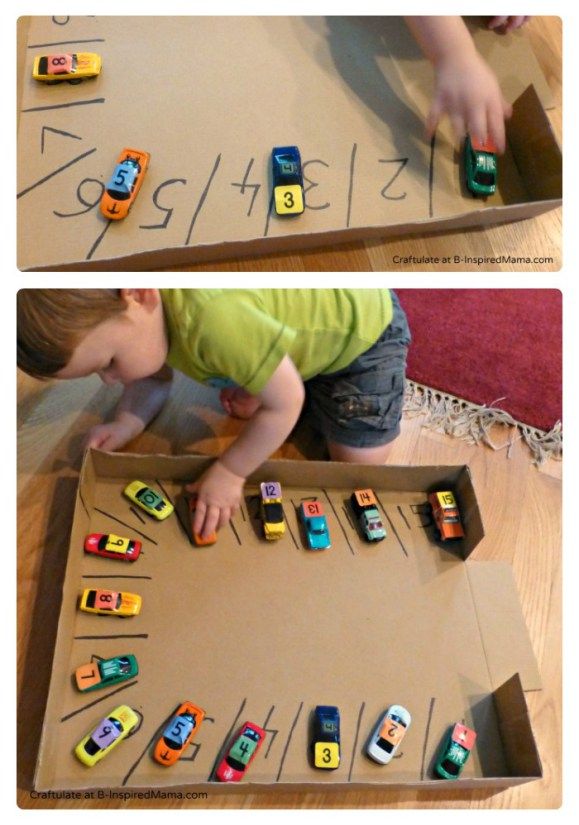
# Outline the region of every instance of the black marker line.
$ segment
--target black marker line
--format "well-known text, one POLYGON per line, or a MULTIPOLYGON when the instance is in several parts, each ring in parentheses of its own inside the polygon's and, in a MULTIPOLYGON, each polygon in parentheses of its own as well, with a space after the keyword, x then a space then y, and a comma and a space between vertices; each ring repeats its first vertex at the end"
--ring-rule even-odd
POLYGON ((26 188, 16 195, 18 200, 21 197, 44 183, 68 168, 88 156, 97 151, 95 147, 78 156, 64 165, 60 167, 26 188))
POLYGON ((326 497, 342 531, 349 548, 352 555, 356 554, 354 549, 351 544, 347 534, 340 520, 337 512, 335 509, 333 504, 330 499, 326 490, 322 487, 322 491, 326 497))
POLYGON ((269 752, 277 734, 279 733, 279 729, 268 729, 267 726, 268 722, 274 711, 276 705, 272 705, 272 706, 264 722, 263 726, 263 730, 273 735, 270 738, 267 750, 264 757, 266 759, 268 758, 269 752))
POLYGON ((105 98, 95 98, 93 99, 88 99, 66 103, 49 105, 43 106, 31 107, 21 110, 22 113, 36 112, 41 111, 48 111, 84 105, 100 104, 105 102, 105 98))
POLYGON ((299 706, 298 710, 293 722, 281 757, 279 770, 275 781, 278 782, 280 778, 283 768, 287 752, 296 726, 303 707, 304 702, 302 701, 299 706))
POLYGON ((169 720, 165 720, 164 724, 160 726, 146 744, 140 755, 130 768, 126 775, 122 778, 121 785, 124 787, 137 767, 151 747, 153 743, 161 734, 163 726, 169 720))
POLYGON ((375 494, 378 502, 389 524, 391 529, 399 544, 402 550, 406 557, 409 555, 392 521, 380 499, 377 494, 375 494))
POLYGON ((47 131, 64 136, 79 140, 82 140, 82 137, 66 131, 47 126, 43 126, 41 133, 41 154, 45 153, 44 152, 45 140, 45 132, 47 131))
POLYGON ((429 217, 432 218, 434 213, 433 206, 433 195, 434 173, 434 163, 435 141, 435 134, 431 137, 430 150, 429 173, 429 217))
POLYGON ((403 511, 402 507, 398 504, 397 508, 401 517, 402 517, 408 529, 411 529, 410 523, 408 521, 403 511))
POLYGON ((119 639, 127 638, 132 639, 144 638, 145 639, 149 638, 149 633, 144 633, 138 634, 119 634, 97 635, 73 636, 74 640, 96 640, 119 639))
POLYGON ((111 225, 112 225, 113 221, 111 220, 107 220, 104 228, 98 236, 90 248, 86 256, 86 260, 91 260, 93 256, 111 225))
POLYGON ((240 547, 242 543, 239 536, 237 531, 233 523, 234 522, 230 520, 229 524, 240 547))
POLYGON ((198 216, 203 206, 216 173, 221 161, 221 152, 217 157, 212 170, 210 176, 204 189, 193 216, 186 238, 185 245, 189 245, 192 233, 198 216))
POLYGON ((207 781, 210 781, 217 767, 219 759, 226 745, 231 738, 234 730, 237 724, 241 714, 245 707, 247 700, 248 699, 244 698, 232 724, 229 729, 219 749, 217 757, 208 776, 207 781))
MULTIPOLYGON (((242 505, 240 505, 240 511, 243 521, 246 522, 247 520, 246 518, 244 509, 242 505)), ((249 518, 249 514, 248 512, 248 516, 249 518)))
POLYGON ((423 780, 425 776, 425 768, 426 754, 429 735, 430 727, 432 719, 435 701, 436 701, 435 697, 431 697, 430 702, 424 741, 422 755, 421 773, 420 776, 421 780, 423 780))
POLYGON ((143 524, 145 524, 146 520, 140 511, 133 506, 130 506, 129 509, 132 514, 143 524))
POLYGON ((133 531, 153 544, 158 546, 158 542, 153 539, 144 533, 138 530, 134 526, 130 525, 118 518, 107 512, 95 507, 95 511, 110 518, 111 519, 133 531))
POLYGON ((88 704, 60 718, 60 722, 64 722, 85 711, 93 707, 101 702, 134 685, 139 683, 137 679, 120 686, 116 689, 106 694, 101 696, 88 704))
POLYGON ((30 44, 26 47, 29 49, 40 48, 45 48, 51 46, 65 45, 77 43, 104 42, 107 41, 103 38, 91 38, 89 39, 81 39, 53 42, 34 44, 30 44))
POLYGON ((348 782, 352 781, 351 780, 353 769, 357 746, 363 713, 365 708, 365 702, 362 702, 359 712, 358 717, 355 734, 349 771, 348 776, 348 782))
POLYGON ((268 236, 270 220, 273 211, 274 197, 273 191, 270 196, 266 218, 266 222, 263 237, 267 237, 268 236))
POLYGON ((152 576, 141 575, 123 574, 105 574, 107 575, 99 574, 81 575, 81 579, 108 579, 112 578, 127 579, 139 579, 152 580, 152 576))
POLYGON ((357 150, 357 144, 354 142, 350 159, 349 183, 347 203, 347 212, 346 227, 350 226, 351 211, 353 190, 353 182, 355 165, 355 161, 357 150))
POLYGON ((342 510, 350 526, 353 530, 356 530, 356 526, 352 521, 348 508, 344 505, 343 504, 342 509, 342 510))
MULTIPOLYGON (((284 516, 284 520, 288 528, 288 530, 293 541, 294 545, 296 549, 300 549, 300 547, 297 542, 286 515, 284 508, 282 504, 282 511, 284 516)), ((293 500, 292 503, 293 505, 293 500)))

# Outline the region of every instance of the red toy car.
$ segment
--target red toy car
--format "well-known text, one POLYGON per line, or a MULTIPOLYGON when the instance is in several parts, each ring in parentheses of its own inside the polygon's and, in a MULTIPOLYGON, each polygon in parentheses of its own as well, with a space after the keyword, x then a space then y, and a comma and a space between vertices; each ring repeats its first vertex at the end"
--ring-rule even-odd
POLYGON ((226 755, 220 763, 216 771, 215 775, 218 780, 224 782, 237 782, 242 779, 249 765, 256 755, 265 738, 265 731, 254 723, 246 722, 239 730, 228 750, 226 755))
POLYGON ((87 535, 85 541, 84 548, 86 552, 109 558, 118 559, 128 561, 135 561, 138 557, 142 548, 142 543, 137 540, 129 539, 112 534, 104 534, 96 533, 87 535))

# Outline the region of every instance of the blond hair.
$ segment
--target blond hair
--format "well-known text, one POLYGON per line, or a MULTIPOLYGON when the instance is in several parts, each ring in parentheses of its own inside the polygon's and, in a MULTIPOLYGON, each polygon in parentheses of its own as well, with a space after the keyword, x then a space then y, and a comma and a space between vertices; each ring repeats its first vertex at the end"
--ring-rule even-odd
POLYGON ((17 295, 17 366, 32 377, 43 378, 53 376, 68 364, 76 347, 86 334, 100 323, 126 310, 126 303, 119 289, 21 289, 17 295))

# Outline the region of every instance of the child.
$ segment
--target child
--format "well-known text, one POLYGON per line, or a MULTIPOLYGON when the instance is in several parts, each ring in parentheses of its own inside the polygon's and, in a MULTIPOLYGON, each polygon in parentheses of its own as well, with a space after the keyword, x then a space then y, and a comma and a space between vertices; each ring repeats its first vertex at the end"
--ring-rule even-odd
POLYGON ((384 463, 391 441, 398 435, 403 396, 406 353, 410 338, 407 322, 394 294, 387 290, 274 289, 270 290, 26 289, 18 292, 18 366, 32 376, 71 379, 97 373, 106 384, 121 382, 125 387, 113 421, 91 429, 86 445, 109 450, 119 449, 142 431, 163 406, 169 394, 173 367, 198 381, 223 387, 222 398, 226 411, 249 419, 240 435, 190 488, 199 492, 194 529, 204 537, 226 524, 239 507, 245 479, 284 442, 298 420, 306 395, 333 460, 384 463))
MULTIPOLYGON (((468 133, 483 142, 489 137, 501 155, 505 149, 505 133, 504 120, 511 116, 511 106, 505 101, 495 75, 477 51, 463 19, 458 16, 405 17, 408 26, 425 55, 433 65, 436 76, 436 92, 427 120, 427 133, 432 136, 442 115, 448 114, 456 137, 459 141, 468 133)), ((501 32, 510 31, 523 25, 529 17, 491 17, 488 27, 501 32)))

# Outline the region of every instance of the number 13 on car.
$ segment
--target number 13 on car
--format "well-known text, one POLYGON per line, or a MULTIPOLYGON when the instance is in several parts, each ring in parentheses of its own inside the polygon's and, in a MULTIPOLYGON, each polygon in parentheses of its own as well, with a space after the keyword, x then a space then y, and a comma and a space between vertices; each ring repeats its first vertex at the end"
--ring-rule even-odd
POLYGON ((275 212, 281 216, 296 215, 304 212, 305 207, 304 203, 303 180, 300 152, 296 146, 273 148, 272 155, 273 189, 275 212))

